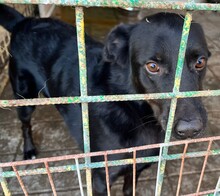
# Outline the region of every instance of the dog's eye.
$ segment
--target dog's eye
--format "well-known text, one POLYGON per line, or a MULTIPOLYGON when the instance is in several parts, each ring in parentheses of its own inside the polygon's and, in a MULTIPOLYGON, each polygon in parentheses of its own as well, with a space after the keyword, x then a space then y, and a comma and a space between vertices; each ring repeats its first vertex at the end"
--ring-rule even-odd
POLYGON ((146 64, 146 68, 149 73, 156 74, 158 73, 160 69, 157 63, 153 62, 149 62, 146 64))
POLYGON ((198 59, 195 65, 195 69, 198 70, 202 70, 205 66, 206 65, 206 61, 205 57, 202 57, 198 58, 198 59))

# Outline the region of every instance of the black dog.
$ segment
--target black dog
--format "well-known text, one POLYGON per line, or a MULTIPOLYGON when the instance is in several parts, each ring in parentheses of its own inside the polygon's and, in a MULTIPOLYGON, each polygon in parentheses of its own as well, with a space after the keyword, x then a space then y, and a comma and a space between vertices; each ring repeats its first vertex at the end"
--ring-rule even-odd
MULTIPOLYGON (((159 13, 150 17, 146 20, 130 25, 123 24, 116 27, 110 32, 104 45, 93 40, 86 35, 86 48, 88 71, 88 87, 89 95, 107 95, 141 93, 156 93, 172 91, 183 23, 183 19, 177 14, 159 13)), ((42 91, 46 97, 75 96, 80 96, 79 83, 78 56, 77 51, 76 31, 74 27, 53 19, 43 19, 25 18, 16 11, 0 4, 0 24, 12 33, 10 51, 11 55, 10 64, 10 78, 15 98, 36 98, 46 81, 46 86, 42 91)), ((100 151, 114 149, 118 149, 162 142, 166 128, 170 100, 155 100, 151 101, 136 101, 101 103, 95 103, 89 104, 89 112, 91 136, 91 151, 100 151)), ((198 23, 192 23, 189 38, 184 65, 180 91, 196 91, 201 90, 209 53, 202 28, 198 23)), ((195 137, 203 131, 206 125, 206 112, 199 98, 179 99, 177 106, 173 131, 176 138, 182 139, 195 137)), ((69 105, 55 105, 64 119, 72 134, 82 147, 81 107, 79 103, 69 105)), ((21 121, 24 139, 24 158, 29 159, 36 155, 36 151, 31 134, 30 120, 35 107, 18 107, 18 115, 21 121)), ((122 166, 115 168, 109 168, 110 185, 121 175, 125 176, 124 195, 132 195, 132 166, 122 166)), ((98 169, 93 171, 93 190, 98 195, 106 195, 105 169, 98 169)), ((158 154, 158 150, 141 151, 137 156, 152 156, 158 154)), ((149 166, 149 164, 139 164, 137 168, 137 179, 143 169, 149 166)), ((129 153, 116 156, 109 157, 110 160, 117 158, 121 159, 130 158, 129 153)), ((99 161, 103 159, 95 158, 91 161, 99 161)))

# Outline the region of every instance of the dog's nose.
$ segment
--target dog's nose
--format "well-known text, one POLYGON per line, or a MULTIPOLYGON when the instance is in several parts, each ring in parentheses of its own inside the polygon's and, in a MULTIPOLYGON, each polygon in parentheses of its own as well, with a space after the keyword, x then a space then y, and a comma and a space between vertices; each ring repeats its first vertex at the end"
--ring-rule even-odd
POLYGON ((187 138, 192 138, 198 135, 202 130, 203 126, 201 120, 195 120, 189 121, 179 120, 177 124, 176 123, 175 131, 178 136, 184 139, 187 138))

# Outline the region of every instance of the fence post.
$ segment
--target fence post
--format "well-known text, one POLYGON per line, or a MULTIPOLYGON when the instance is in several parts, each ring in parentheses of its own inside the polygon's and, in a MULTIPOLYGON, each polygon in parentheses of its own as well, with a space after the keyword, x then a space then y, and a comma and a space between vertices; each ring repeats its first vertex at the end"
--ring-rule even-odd
MULTIPOLYGON (((188 37, 190 29, 190 27, 192 19, 192 15, 188 12, 187 11, 184 21, 180 46, 176 71, 175 79, 174 82, 173 93, 175 93, 175 94, 179 92, 180 85, 182 72, 184 63, 185 55, 187 44, 188 37)), ((166 161, 162 159, 164 155, 167 155, 168 151, 168 146, 164 146, 164 147, 161 151, 161 160, 158 164, 158 171, 157 176, 156 187, 155 196, 160 196, 161 194, 162 185, 163 181, 166 164, 166 161)), ((173 124, 175 115, 175 112, 177 104, 177 97, 176 97, 171 100, 171 103, 168 121, 166 133, 164 142, 165 144, 169 142, 170 141, 173 124)))
MULTIPOLYGON (((85 43, 84 22, 84 17, 83 8, 81 7, 76 7, 75 12, 76 10, 76 19, 77 37, 78 51, 79 63, 80 83, 80 88, 81 96, 87 96, 87 79, 86 58, 85 43)), ((89 124, 88 103, 83 103, 81 104, 82 110, 82 117, 83 131, 84 151, 86 153, 90 152, 90 141, 89 124)), ((87 167, 86 172, 87 193, 88 196, 92 196, 92 183, 91 168, 87 167)), ((85 164, 88 166, 89 165, 91 161, 90 157, 85 157, 85 164)))

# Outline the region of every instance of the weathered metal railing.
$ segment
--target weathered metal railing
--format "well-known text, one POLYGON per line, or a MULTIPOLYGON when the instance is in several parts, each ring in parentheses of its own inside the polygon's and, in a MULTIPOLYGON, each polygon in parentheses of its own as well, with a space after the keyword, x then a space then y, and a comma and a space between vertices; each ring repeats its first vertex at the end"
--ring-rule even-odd
POLYGON ((198 3, 194 3, 194 1, 178 1, 174 2, 174 1, 168 1, 163 0, 157 1, 150 0, 152 1, 138 0, 116 0, 112 1, 106 0, 98 0, 100 1, 94 0, 46 0, 48 1, 40 0, 0 0, 0 3, 5 3, 26 4, 47 4, 66 5, 70 6, 95 7, 119 7, 123 8, 134 7, 142 8, 157 9, 164 9, 185 10, 196 10, 215 11, 219 11, 220 9, 220 4, 198 3))

